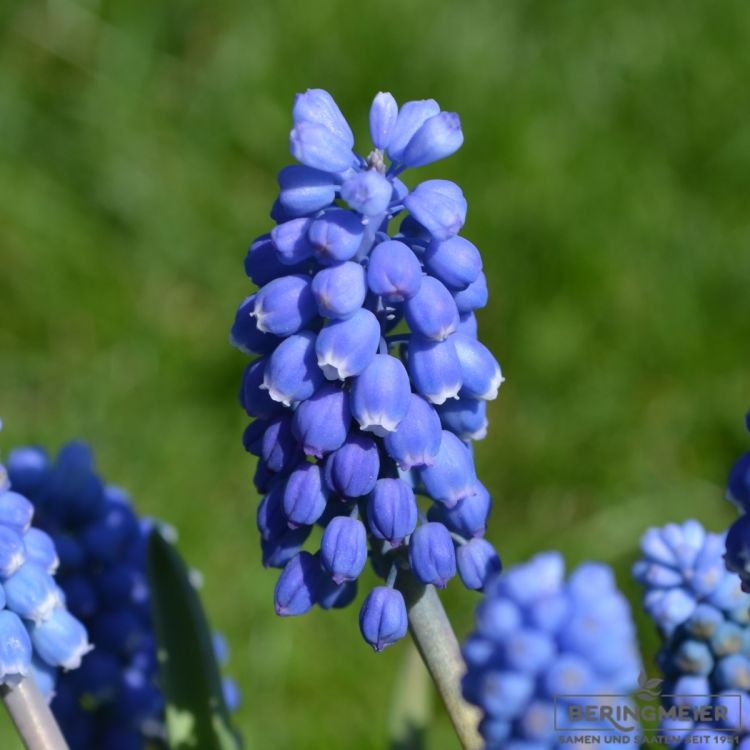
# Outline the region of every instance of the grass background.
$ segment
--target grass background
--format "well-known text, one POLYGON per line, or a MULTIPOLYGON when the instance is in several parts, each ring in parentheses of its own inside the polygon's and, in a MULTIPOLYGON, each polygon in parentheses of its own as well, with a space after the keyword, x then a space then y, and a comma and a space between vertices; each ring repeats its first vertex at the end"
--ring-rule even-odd
MULTIPOLYGON (((440 175, 461 183, 471 206, 465 233, 482 249, 490 281, 491 303, 480 315, 481 334, 501 362, 508 379, 491 410, 491 432, 477 450, 480 475, 496 497, 490 536, 509 565, 545 548, 561 548, 572 564, 594 557, 617 565, 620 584, 638 601, 627 574, 644 527, 694 516, 718 531, 733 517, 721 487, 733 458, 748 445, 741 418, 749 404, 750 256, 750 59, 746 53, 750 9, 745 2, 658 2, 369 0, 270 1, 6 0, 0 7, 0 407, 5 423, 2 447, 33 440, 54 448, 72 435, 92 441, 104 476, 129 488, 142 512, 162 516, 180 529, 182 552, 205 576, 204 597, 213 622, 227 634, 234 649, 231 668, 245 691, 239 721, 250 749, 384 748, 388 703, 404 646, 376 657, 358 637, 355 608, 282 622, 272 612, 274 573, 261 569, 254 521, 253 466, 240 445, 244 420, 235 396, 244 359, 226 343, 234 308, 250 288, 241 267, 247 243, 268 228, 277 170, 287 162, 292 94, 314 85, 332 91, 367 150, 366 115, 374 92, 390 89, 399 100, 432 97, 463 116, 465 147, 450 160, 420 171, 418 179, 440 175)), ((453 584, 444 599, 460 636, 468 632, 476 597, 453 584)), ((447 722, 439 710, 428 747, 455 748, 447 722)), ((649 659, 655 639, 642 621, 643 648, 649 659)), ((3 723, 2 748, 13 747, 3 723)))

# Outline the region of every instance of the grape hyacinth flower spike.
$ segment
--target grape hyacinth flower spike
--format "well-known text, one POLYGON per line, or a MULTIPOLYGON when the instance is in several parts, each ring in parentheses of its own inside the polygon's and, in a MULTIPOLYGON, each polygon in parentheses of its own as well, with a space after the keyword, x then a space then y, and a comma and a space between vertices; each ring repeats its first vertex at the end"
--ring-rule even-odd
MULTIPOLYGON (((431 587, 444 587, 456 574, 469 589, 480 590, 501 565, 497 553, 483 536, 491 506, 490 495, 477 478, 471 444, 487 434, 486 403, 496 397, 503 378, 499 364, 478 339, 475 311, 487 304, 487 287, 478 248, 462 234, 468 205, 459 185, 444 179, 429 179, 410 189, 400 178, 405 170, 428 165, 453 154, 464 142, 460 119, 430 99, 398 104, 390 93, 377 94, 368 117, 373 148, 364 156, 356 153, 353 133, 329 92, 314 88, 295 97, 290 152, 298 163, 283 167, 278 176, 279 192, 270 214, 275 226, 252 243, 245 259, 245 272, 256 286, 239 306, 230 333, 231 344, 257 358, 245 369, 239 401, 252 420, 243 437, 245 448, 258 459, 254 485, 262 497, 257 517, 264 566, 281 568, 275 592, 275 610, 281 616, 301 615, 317 605, 325 609, 347 606, 356 596, 358 580, 368 558, 384 583, 365 595, 360 612, 361 635, 377 652, 395 643, 421 621, 415 604, 426 589, 431 608, 441 606, 431 587), (319 549, 304 548, 315 523, 324 529, 319 549)), ((439 686, 456 694, 445 701, 462 700, 428 652, 423 637, 420 649, 439 686)), ((446 620, 444 637, 457 665, 460 661, 459 646, 446 620)))
POLYGON ((480 707, 483 714, 480 729, 487 750, 513 750, 517 749, 552 750, 566 746, 560 730, 566 735, 588 733, 582 729, 564 729, 563 713, 555 710, 555 704, 567 695, 627 695, 636 687, 640 664, 635 638, 635 629, 627 600, 617 589, 611 568, 599 563, 583 563, 565 579, 564 562, 557 552, 546 552, 508 570, 485 587, 485 597, 477 608, 475 630, 464 643, 463 652, 468 670, 462 683, 465 699, 480 707))
MULTIPOLYGON (((729 528, 726 539, 725 562, 728 569, 739 575, 743 591, 750 593, 750 450, 737 459, 731 470, 727 484, 726 496, 738 509, 741 515, 729 528)), ((746 427, 750 433, 750 411, 746 416, 746 427)))
POLYGON ((53 539, 36 525, 34 506, 22 490, 12 479, 4 466, 0 464, 0 694, 26 746, 30 748, 63 748, 65 744, 59 729, 46 704, 51 700, 63 670, 72 676, 92 648, 86 628, 66 607, 66 598, 55 576, 61 563, 53 539))
MULTIPOLYGON (((158 680, 157 653, 146 570, 147 538, 155 527, 166 537, 174 538, 175 530, 153 519, 139 517, 128 495, 120 488, 106 483, 96 471, 93 454, 87 444, 75 441, 64 445, 53 460, 43 449, 31 446, 16 448, 8 456, 7 467, 12 486, 25 494, 34 505, 41 530, 26 545, 27 556, 49 561, 55 544, 59 558, 58 591, 71 611, 55 610, 46 625, 32 625, 30 633, 44 659, 61 658, 60 649, 67 643, 64 637, 78 617, 88 630, 95 649, 84 656, 79 670, 57 674, 51 706, 71 750, 124 747, 143 750, 147 747, 162 747, 165 736, 165 704, 158 680)), ((226 682, 228 705, 239 695, 231 680, 226 682)), ((0 517, 14 518, 11 506, 0 499, 0 517)))
MULTIPOLYGON (((498 363, 478 339, 474 310, 487 303, 480 251, 459 233, 465 223, 467 203, 460 188, 449 180, 431 179, 410 190, 400 179, 402 172, 451 156, 464 142, 459 116, 442 110, 434 100, 412 101, 399 106, 389 93, 378 93, 371 106, 369 122, 374 148, 365 157, 355 153, 353 133, 331 95, 315 88, 296 96, 289 147, 297 162, 279 172, 279 195, 270 215, 277 225, 250 245, 244 269, 258 288, 239 305, 230 338, 235 347, 258 357, 245 370, 240 401, 253 421, 245 433, 245 447, 259 458, 255 484, 263 498, 257 515, 264 565, 283 568, 276 590, 276 611, 282 615, 301 614, 316 604, 341 606, 350 600, 368 555, 383 578, 407 569, 424 585, 444 586, 457 573, 468 588, 480 589, 501 564, 491 544, 482 538, 492 502, 477 478, 470 444, 486 435, 486 402, 495 398, 503 378, 498 363), (313 524, 325 527, 319 550, 302 551, 313 524)), ((405 634, 404 603, 391 584, 374 590, 362 605, 361 630, 365 639, 378 651, 405 634)))
POLYGON ((645 588, 644 605, 660 632, 663 641, 656 660, 666 681, 660 693, 667 710, 687 703, 694 712, 692 719, 679 725, 664 722, 662 732, 680 739, 673 747, 686 748, 693 747, 692 735, 707 732, 730 733, 738 738, 738 746, 746 750, 750 747, 750 662, 746 647, 750 640, 750 595, 742 592, 738 577, 723 566, 724 535, 707 533, 697 521, 689 521, 681 525, 674 524, 648 530, 641 541, 644 559, 635 564, 634 575, 645 588))
POLYGON ((670 635, 691 616, 699 604, 705 603, 729 610, 742 599, 738 581, 726 571, 722 558, 724 547, 724 535, 706 531, 697 520, 688 520, 681 524, 668 524, 661 528, 649 528, 641 539, 642 558, 633 565, 633 575, 644 587, 644 608, 666 636, 670 635))

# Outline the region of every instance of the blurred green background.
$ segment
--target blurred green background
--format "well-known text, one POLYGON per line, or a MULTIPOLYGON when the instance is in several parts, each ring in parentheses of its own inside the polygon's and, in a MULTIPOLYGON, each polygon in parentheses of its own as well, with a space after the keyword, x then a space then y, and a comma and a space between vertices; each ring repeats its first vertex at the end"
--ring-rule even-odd
MULTIPOLYGON (((405 650, 403 644, 376 657, 357 632, 357 608, 279 621, 271 607, 275 573, 261 568, 254 519, 253 466, 239 440, 245 421, 235 397, 245 358, 226 343, 235 307, 251 288, 241 267, 247 243, 267 229, 277 170, 289 161, 287 138, 293 94, 313 85, 330 89, 358 132, 360 151, 367 152, 367 108, 377 90, 391 90, 399 100, 430 97, 462 115, 466 143, 458 154, 411 177, 443 176, 461 183, 471 206, 465 233, 482 249, 493 295, 480 316, 481 333, 503 365, 508 380, 491 409, 491 435, 477 449, 480 475, 496 497, 490 536, 509 565, 543 548, 561 548, 572 564, 591 557, 612 562, 637 607, 637 591, 627 578, 640 533, 648 525, 695 516, 717 531, 733 518, 721 488, 729 466, 748 442, 741 423, 750 401, 747 354, 750 329, 750 112, 747 2, 448 2, 428 0, 362 2, 67 0, 4 2, 0 5, 0 410, 5 423, 1 448, 31 440, 54 448, 73 435, 93 442, 104 476, 131 489, 141 511, 168 519, 180 530, 182 552, 205 576, 204 597, 214 624, 228 634, 233 650, 231 670, 243 685, 244 705, 238 718, 249 748, 382 748, 393 680, 405 650)), ((444 599, 461 637, 468 631, 477 598, 454 583, 444 599)), ((455 748, 446 718, 439 712, 428 747, 455 748)), ((654 652, 652 630, 641 622, 646 659, 654 652)))

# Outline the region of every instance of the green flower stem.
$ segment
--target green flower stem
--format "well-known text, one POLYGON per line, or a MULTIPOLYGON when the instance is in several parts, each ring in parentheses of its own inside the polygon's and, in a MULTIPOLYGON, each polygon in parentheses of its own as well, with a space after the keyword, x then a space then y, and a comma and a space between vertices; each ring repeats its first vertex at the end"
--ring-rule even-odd
POLYGON ((461 691, 461 681, 465 668, 458 642, 434 586, 420 584, 408 570, 400 570, 395 586, 404 595, 408 612, 410 630, 422 658, 436 686, 450 717, 457 735, 464 750, 481 750, 482 742, 478 732, 479 711, 464 700, 461 691))
POLYGON ((22 741, 27 750, 70 750, 46 701, 42 695, 32 677, 26 677, 16 686, 11 687, 6 685, 0 686, 0 695, 22 741))
POLYGON ((427 741, 426 733, 432 717, 433 701, 433 687, 430 675, 413 640, 405 643, 405 651, 394 688, 389 725, 389 750, 425 750, 427 741))

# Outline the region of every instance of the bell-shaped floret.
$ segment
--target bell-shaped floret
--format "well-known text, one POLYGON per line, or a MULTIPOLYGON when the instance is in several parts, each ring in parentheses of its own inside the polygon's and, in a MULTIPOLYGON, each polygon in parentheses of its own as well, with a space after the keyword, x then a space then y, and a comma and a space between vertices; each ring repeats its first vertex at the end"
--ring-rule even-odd
POLYGON ((342 380, 359 375, 364 372, 374 359, 380 343, 381 333, 380 325, 374 314, 367 309, 361 308, 349 318, 342 320, 333 320, 319 332, 316 343, 317 362, 325 377, 330 380, 342 380))
POLYGON ((427 180, 420 184, 405 198, 404 203, 416 221, 424 227, 435 239, 445 240, 459 233, 466 220, 467 204, 462 192, 456 184, 448 180, 427 180))
POLYGON ((410 397, 409 409, 396 430, 386 435, 384 439, 385 448, 391 458, 397 462, 402 470, 407 471, 413 468, 432 464, 439 450, 442 434, 440 420, 434 408, 420 396, 412 393, 410 397))
POLYGON ((396 430, 407 413, 409 408, 411 391, 408 375, 401 361, 387 354, 376 354, 368 366, 354 381, 351 399, 352 413, 363 431, 369 431, 381 437, 396 430))

